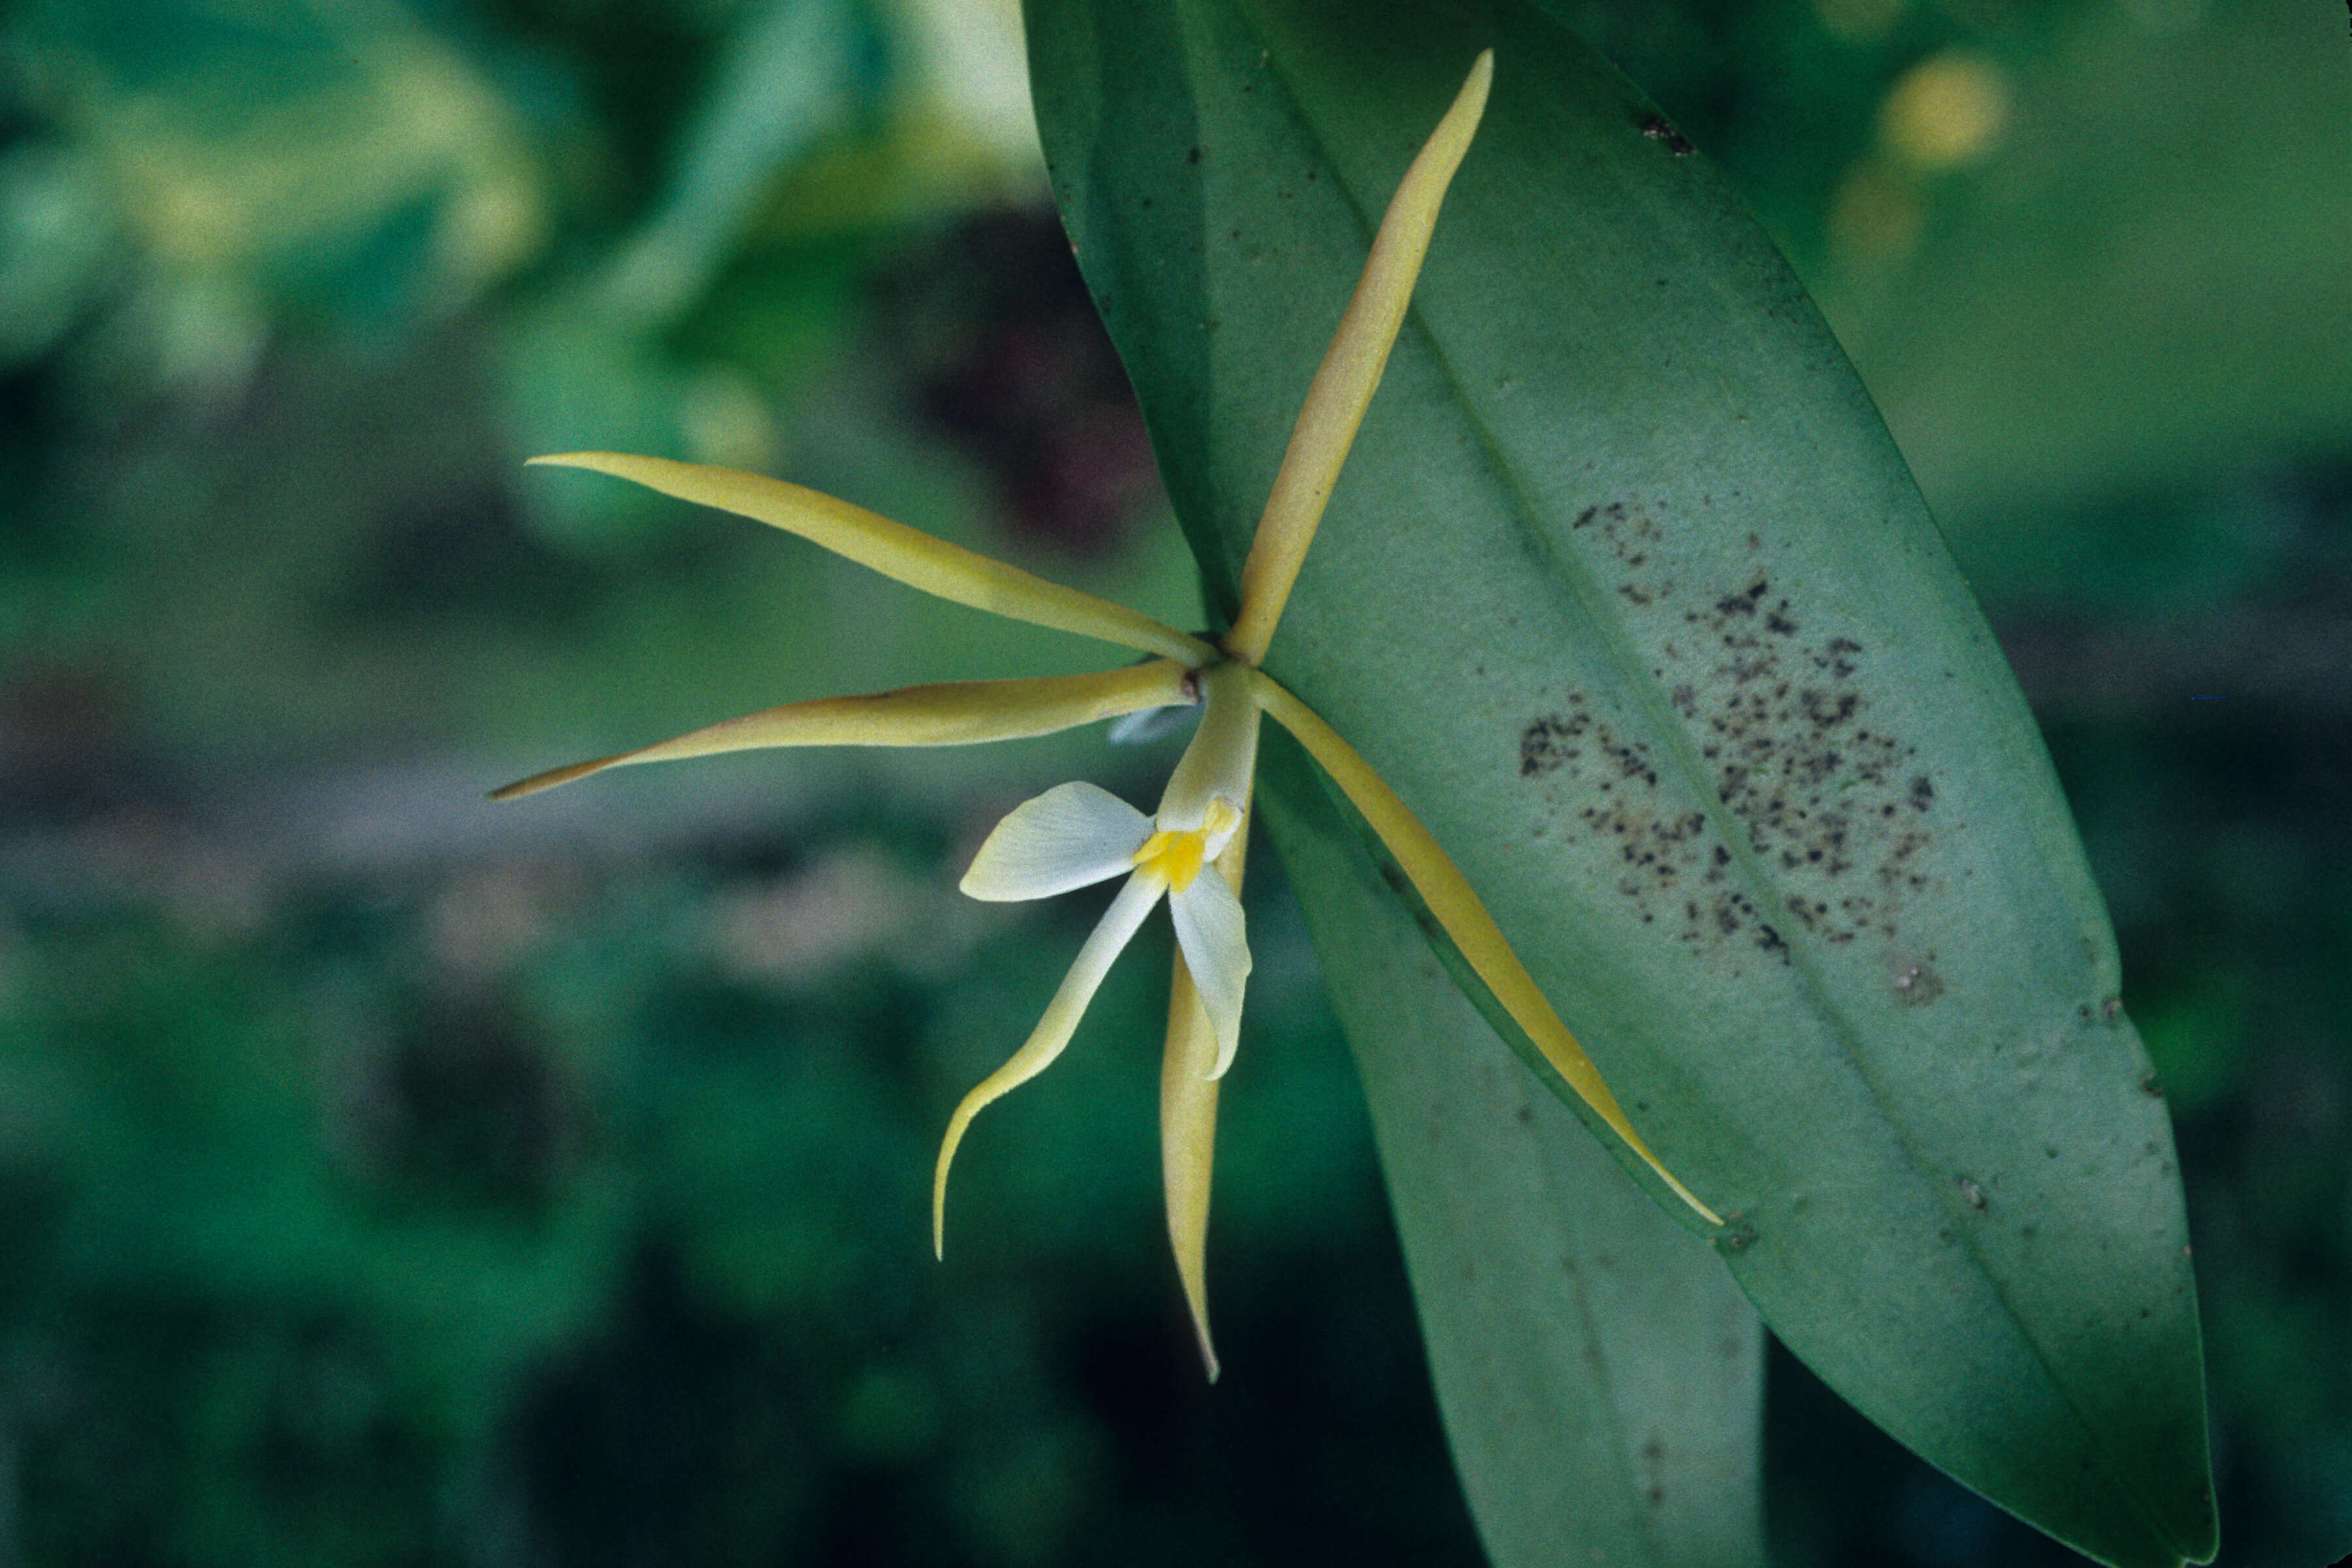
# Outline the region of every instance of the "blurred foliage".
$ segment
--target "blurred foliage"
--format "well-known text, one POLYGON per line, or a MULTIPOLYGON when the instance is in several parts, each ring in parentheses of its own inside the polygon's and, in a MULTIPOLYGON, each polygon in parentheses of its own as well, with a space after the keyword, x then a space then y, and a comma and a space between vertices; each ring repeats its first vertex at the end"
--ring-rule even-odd
MULTIPOLYGON (((923 1258, 921 1184, 947 1107, 1017 1039, 1082 933, 1085 910, 993 916, 955 898, 953 871, 992 817, 1076 750, 1138 797, 1162 758, 1043 742, 1019 759, 740 761, 490 813, 478 791, 537 766, 794 697, 962 674, 1045 672, 1033 647, 751 528, 516 466, 527 452, 600 444, 767 467, 1192 624, 1194 594, 1124 390, 1042 197, 1010 3, 936 0, 27 0, 0 16, 0 1562, 78 1563, 1475 1562, 1439 1438, 1354 1088, 1278 878, 1253 889, 1261 963, 1228 1114, 1212 1269, 1228 1377, 1202 1388, 1159 1235, 1149 1052, 1161 1003, 1148 963, 1122 965, 1064 1073, 1006 1105, 970 1149, 948 1265, 923 1258)), ((2302 0, 1559 0, 1739 183, 1804 270, 1885 405, 2037 701, 2123 937, 2130 990, 2179 1125, 2211 1352, 2227 1563, 2306 1568, 2352 1549, 2352 61, 2335 10, 2302 0)), ((1769 1418, 1775 1550, 1787 1564, 2035 1563, 2062 1556, 1905 1458, 1781 1360, 1769 1418)))

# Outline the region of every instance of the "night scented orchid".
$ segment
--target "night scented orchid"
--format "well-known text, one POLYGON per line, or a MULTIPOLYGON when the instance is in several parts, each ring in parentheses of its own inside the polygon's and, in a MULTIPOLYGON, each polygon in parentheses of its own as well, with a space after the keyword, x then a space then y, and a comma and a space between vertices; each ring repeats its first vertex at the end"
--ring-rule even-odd
POLYGON ((1178 940, 1161 1084, 1163 1171, 1171 1245, 1205 1361, 1215 1376, 1206 1308, 1204 1257, 1218 1082, 1235 1055, 1249 956, 1240 900, 1260 714, 1288 730, 1349 799, 1493 997, 1575 1092, 1697 1213, 1720 1222, 1666 1171, 1633 1129, 1592 1063, 1531 979, 1457 868, 1405 805, 1328 725, 1258 668, 1395 341, 1446 189, 1485 110, 1494 62, 1481 55, 1454 102, 1406 174, 1377 232, 1364 272, 1303 405, 1243 571, 1241 607, 1230 630, 1213 642, 908 528, 834 498, 768 478, 645 457, 582 452, 533 461, 596 470, 773 525, 929 594, 1010 618, 1088 636, 1148 655, 1143 662, 1100 674, 947 684, 791 704, 690 732, 665 742, 537 775, 495 792, 502 800, 572 781, 609 767, 774 746, 962 744, 1040 735, 1155 708, 1199 705, 1202 717, 1150 816, 1087 783, 1065 784, 1017 807, 988 836, 961 886, 970 897, 993 900, 1039 899, 1118 878, 1126 879, 1027 1042, 963 1100, 952 1115, 935 1166, 934 1249, 942 1247, 947 1176, 954 1153, 978 1110, 1049 1067, 1066 1047, 1108 969, 1158 903, 1167 900, 1178 940))

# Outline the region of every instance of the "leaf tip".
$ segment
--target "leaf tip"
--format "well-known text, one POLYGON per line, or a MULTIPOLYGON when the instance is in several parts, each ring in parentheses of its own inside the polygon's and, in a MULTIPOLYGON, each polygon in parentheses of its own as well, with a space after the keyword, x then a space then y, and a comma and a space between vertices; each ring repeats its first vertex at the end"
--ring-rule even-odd
POLYGON ((503 803, 573 782, 613 765, 620 759, 608 757, 562 766, 513 782, 488 792, 487 798, 494 802, 503 803))

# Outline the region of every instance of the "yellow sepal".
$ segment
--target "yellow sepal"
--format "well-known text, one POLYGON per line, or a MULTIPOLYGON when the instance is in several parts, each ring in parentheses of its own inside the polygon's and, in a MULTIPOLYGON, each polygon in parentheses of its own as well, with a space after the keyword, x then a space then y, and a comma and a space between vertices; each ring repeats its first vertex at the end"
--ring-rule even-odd
POLYGON ((1220 1370, 1209 1326, 1205 1254, 1220 1080, 1212 1076, 1219 1051, 1214 1031, 1181 952, 1173 959, 1167 1039, 1160 1077, 1160 1123, 1163 1178, 1169 1233, 1180 1279, 1209 1380, 1215 1381, 1220 1370))
MULTIPOLYGON (((1213 1383, 1221 1372, 1209 1325, 1205 1253, 1222 1060, 1215 1029, 1180 949, 1173 956, 1168 1032, 1161 1072, 1161 1134, 1163 1182, 1169 1232, 1177 1268, 1209 1380, 1213 1383)), ((1237 895, 1242 889, 1246 862, 1248 833, 1237 826, 1213 864, 1237 895)), ((1245 828, 1250 801, 1244 799, 1242 809, 1245 828)))
POLYGON ((1222 644, 1233 657, 1253 666, 1263 658, 1398 334, 1445 193, 1483 116, 1493 74, 1493 53, 1481 53, 1454 103, 1405 174, 1374 237, 1363 273, 1301 408, 1243 571, 1241 613, 1222 644))
POLYGON ((979 743, 1035 736, 1156 707, 1195 701, 1192 673, 1173 660, 1159 659, 1117 670, 1070 676, 923 685, 877 694, 792 703, 706 727, 652 745, 541 773, 492 792, 491 799, 507 800, 578 780, 608 768, 771 747, 837 746, 932 746, 979 743))
POLYGON ((897 522, 829 495, 761 475, 650 457, 598 452, 535 457, 531 464, 587 469, 625 479, 675 498, 727 510, 803 537, 841 556, 936 596, 1015 620, 1085 635, 1196 668, 1215 657, 1210 646, 1137 611, 1045 579, 897 522))
POLYGON ((1260 708, 1300 742, 1369 823, 1470 966, 1561 1078, 1674 1191, 1713 1226, 1722 1220, 1670 1173, 1633 1130, 1596 1067, 1534 982, 1459 868, 1412 811, 1346 742, 1300 700, 1262 672, 1252 671, 1253 689, 1260 708))

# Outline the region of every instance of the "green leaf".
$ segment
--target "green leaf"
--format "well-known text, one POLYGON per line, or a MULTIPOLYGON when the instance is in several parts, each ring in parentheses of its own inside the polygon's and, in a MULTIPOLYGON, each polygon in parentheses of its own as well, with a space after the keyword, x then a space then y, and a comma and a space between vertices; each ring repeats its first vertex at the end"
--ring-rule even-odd
POLYGON ((1307 910, 1366 1089, 1450 1442, 1490 1558, 1501 1568, 1591 1563, 1719 1568, 1764 1563, 1758 1451, 1762 1391, 1761 1326, 1717 1259, 1664 1215, 1506 1048, 1449 976, 1287 737, 1267 738, 1261 799, 1291 875, 1324 892, 1307 910))
MULTIPOLYGON (((1057 198, 1150 420, 1169 487, 1223 611, 1297 407, 1393 183, 1482 46, 1497 49, 1494 103, 1447 203, 1409 321, 1266 664, 1377 766, 1452 852, 1659 1154, 1730 1221, 1715 1243, 1770 1326, 1830 1384, 1920 1455, 2062 1540, 2114 1564, 2171 1564, 2214 1551, 2196 1308, 2168 1123, 2116 994, 2116 946, 2029 713, 1873 407, 1791 274, 1726 187, 1606 63, 1527 5, 1284 0, 1031 0, 1033 79, 1057 198)), ((1310 910, 1360 894, 1310 867, 1297 880, 1310 910)))

